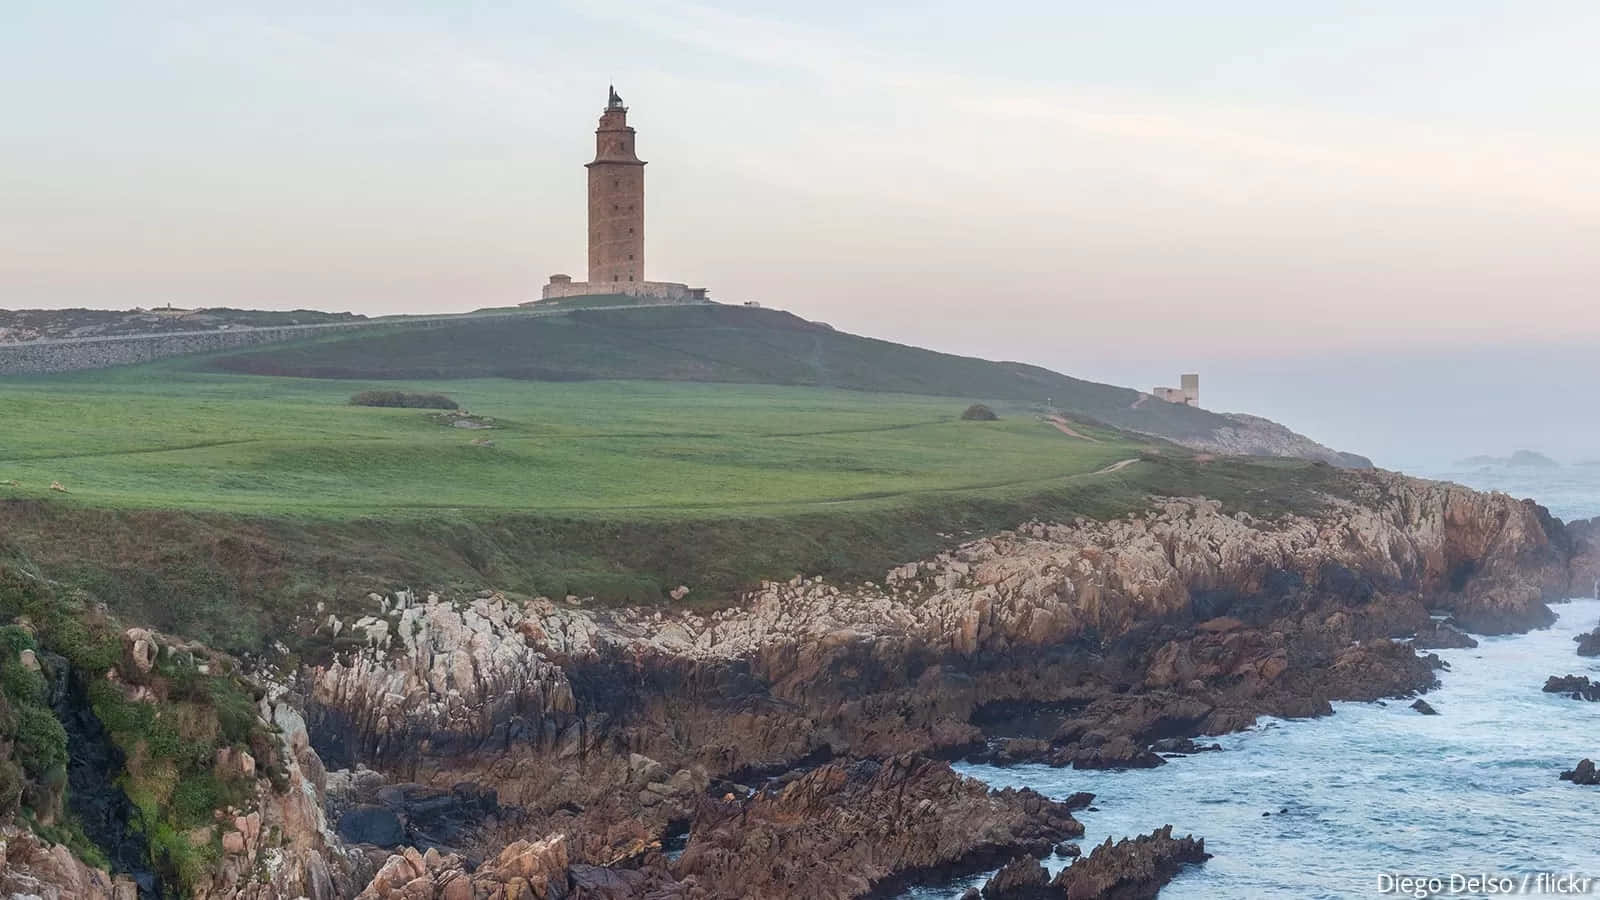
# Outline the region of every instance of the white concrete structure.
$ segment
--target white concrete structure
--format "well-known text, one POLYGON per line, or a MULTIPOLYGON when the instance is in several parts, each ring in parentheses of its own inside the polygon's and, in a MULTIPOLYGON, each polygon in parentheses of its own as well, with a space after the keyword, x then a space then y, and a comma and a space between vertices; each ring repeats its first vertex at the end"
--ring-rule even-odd
POLYGON ((1179 388, 1166 387, 1156 387, 1152 389, 1152 395, 1159 399, 1167 402, 1178 403, 1194 407, 1199 407, 1199 375, 1195 373, 1181 374, 1179 388))

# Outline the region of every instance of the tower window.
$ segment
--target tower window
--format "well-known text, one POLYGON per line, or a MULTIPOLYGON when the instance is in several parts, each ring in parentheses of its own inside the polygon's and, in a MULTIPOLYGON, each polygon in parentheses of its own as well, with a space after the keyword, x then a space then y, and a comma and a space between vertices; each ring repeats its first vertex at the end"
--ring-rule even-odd
POLYGON ((634 281, 634 278, 631 274, 629 277, 629 281, 632 282, 634 281))
POLYGON ((628 258, 631 261, 635 260, 634 259, 634 255, 629 253, 628 258))
POLYGON ((616 281, 620 281, 620 276, 616 275, 614 275, 613 280, 616 281))

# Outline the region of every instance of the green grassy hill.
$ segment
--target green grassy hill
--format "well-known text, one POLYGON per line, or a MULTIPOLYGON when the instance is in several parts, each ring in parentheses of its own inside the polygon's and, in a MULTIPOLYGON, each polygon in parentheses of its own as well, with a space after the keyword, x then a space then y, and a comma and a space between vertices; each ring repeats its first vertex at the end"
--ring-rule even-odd
POLYGON ((852 336, 773 311, 707 306, 623 310, 589 309, 555 315, 387 325, 252 350, 67 375, 0 378, 0 564, 86 592, 122 617, 240 651, 313 637, 314 608, 359 614, 367 591, 410 586, 466 592, 488 587, 535 595, 595 597, 598 602, 662 602, 679 583, 691 586, 690 604, 723 605, 758 579, 806 574, 874 578, 893 565, 1032 518, 1107 517, 1143 509, 1152 495, 1207 495, 1259 514, 1309 506, 1339 483, 1334 469, 1298 460, 1214 459, 1104 423, 1167 433, 1209 428, 1215 415, 1153 401, 1134 407, 1135 393, 1026 366, 958 357, 852 336), (374 389, 443 393, 470 411, 478 428, 460 428, 447 412, 351 405, 352 394, 374 389), (995 407, 999 421, 961 420, 973 398, 995 407), (1075 414, 1070 423, 1047 420, 1044 399, 1075 414))
POLYGON ((1136 406, 1138 391, 1073 378, 1036 366, 952 355, 844 333, 781 311, 729 306, 695 305, 618 310, 592 309, 522 320, 457 320, 426 328, 382 329, 236 352, 206 362, 208 369, 238 373, 357 379, 428 379, 497 377, 544 381, 631 379, 815 386, 862 391, 972 398, 1043 407, 1046 401, 1077 416, 1121 428, 1179 439, 1207 435, 1229 422, 1205 410, 1151 401, 1136 406))
POLYGON ((720 605, 757 579, 802 573, 872 578, 891 565, 1033 517, 1111 516, 1145 507, 1149 495, 1202 493, 1265 512, 1307 502, 1332 470, 1299 461, 1198 460, 1172 445, 1089 424, 1069 435, 1027 408, 997 400, 998 422, 962 421, 969 399, 793 386, 642 381, 542 382, 500 378, 353 381, 195 372, 193 358, 142 366, 46 377, 0 379, 0 418, 10 424, 0 445, 0 562, 89 592, 126 618, 243 651, 277 639, 293 645, 311 607, 358 610, 366 591, 409 585, 656 602, 679 583, 691 585, 693 604, 720 605), (460 429, 437 411, 351 406, 350 395, 374 387, 446 393, 493 428, 460 429))
POLYGON ((1070 438, 1032 414, 1008 409, 1000 422, 961 422, 964 399, 776 386, 612 381, 552 384, 490 378, 406 382, 407 387, 444 393, 493 426, 463 429, 439 411, 352 406, 349 397, 375 383, 182 372, 169 362, 146 367, 0 383, 0 417, 28 425, 13 431, 0 448, 0 495, 53 496, 51 482, 67 487, 69 502, 119 508, 169 508, 341 518, 420 515, 440 511, 679 516, 704 511, 784 511, 892 499, 927 492, 999 492, 1042 485, 1138 455, 1146 443, 1109 430, 1084 427, 1094 441, 1070 438))

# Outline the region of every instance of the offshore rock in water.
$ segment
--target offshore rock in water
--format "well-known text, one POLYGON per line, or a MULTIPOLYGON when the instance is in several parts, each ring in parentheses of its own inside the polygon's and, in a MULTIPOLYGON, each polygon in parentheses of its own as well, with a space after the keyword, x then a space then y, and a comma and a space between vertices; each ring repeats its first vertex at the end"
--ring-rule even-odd
POLYGON ((1570 781, 1577 785, 1593 785, 1600 784, 1600 773, 1593 762, 1586 758, 1579 761, 1573 770, 1561 773, 1559 777, 1562 780, 1570 781))
POLYGON ((1564 694, 1574 700, 1600 701, 1600 683, 1592 682, 1588 677, 1569 675, 1563 676, 1549 676, 1543 688, 1543 692, 1564 694))
POLYGON ((1180 755, 1184 756, 1204 752, 1222 751, 1222 747, 1218 743, 1204 744, 1197 742, 1190 738, 1166 738, 1154 742, 1149 748, 1154 753, 1180 755))
POLYGON ((1470 649, 1478 647, 1478 641, 1450 624, 1431 620, 1417 629, 1415 636, 1411 642, 1412 646, 1418 649, 1470 649))
POLYGON ((1579 656, 1590 657, 1600 656, 1600 626, 1592 631, 1573 637, 1578 645, 1576 652, 1579 656))
POLYGON ((1410 708, 1425 716, 1435 716, 1439 714, 1433 707, 1424 700, 1419 698, 1414 703, 1410 704, 1410 708))
POLYGON ((1202 863, 1212 856, 1204 850, 1204 840, 1191 837, 1173 838, 1169 824, 1147 835, 1124 839, 1114 844, 1110 839, 1060 872, 1051 885, 1067 900, 1091 900, 1104 897, 1116 897, 1125 900, 1153 900, 1164 886, 1180 873, 1185 866, 1202 863))
POLYGON ((999 870, 985 883, 980 893, 983 900, 1040 900, 1061 895, 1049 887, 1049 876, 1043 865, 1037 859, 1023 854, 1014 859, 999 870))

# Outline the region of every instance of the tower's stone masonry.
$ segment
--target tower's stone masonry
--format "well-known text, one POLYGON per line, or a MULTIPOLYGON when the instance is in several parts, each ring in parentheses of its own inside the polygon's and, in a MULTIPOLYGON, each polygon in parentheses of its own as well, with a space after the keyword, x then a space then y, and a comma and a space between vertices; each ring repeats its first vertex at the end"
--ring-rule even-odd
POLYGON ((570 297, 620 294, 638 298, 640 302, 707 302, 707 290, 671 282, 649 282, 644 277, 644 162, 636 155, 635 130, 627 124, 627 108, 613 88, 596 130, 596 155, 586 166, 588 173, 588 280, 579 282, 564 274, 553 274, 541 294, 542 301, 570 297))
POLYGON ((597 288, 610 284, 638 283, 644 280, 644 162, 637 157, 635 149, 635 130, 626 124, 627 109, 613 90, 596 132, 596 157, 588 164, 589 232, 589 283, 597 288))

